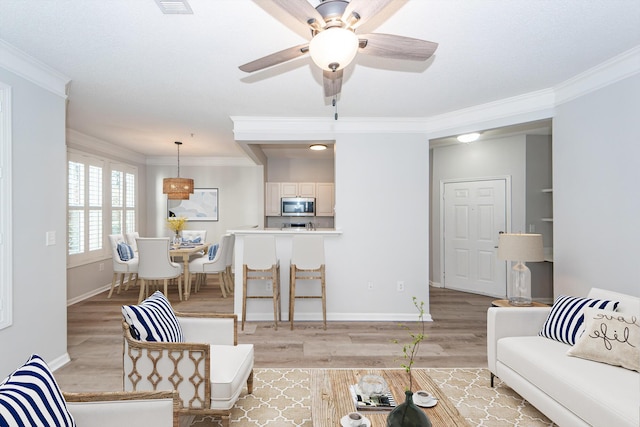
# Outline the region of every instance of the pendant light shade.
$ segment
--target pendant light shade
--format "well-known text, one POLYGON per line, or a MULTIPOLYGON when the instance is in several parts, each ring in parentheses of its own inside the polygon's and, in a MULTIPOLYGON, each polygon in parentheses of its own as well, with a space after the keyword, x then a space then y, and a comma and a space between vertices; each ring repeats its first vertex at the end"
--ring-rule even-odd
POLYGON ((193 179, 187 178, 180 178, 180 166, 179 149, 183 142, 176 141, 175 143, 178 148, 177 177, 173 178, 163 178, 163 193, 166 194, 169 200, 187 200, 194 191, 194 183, 193 179))
POLYGON ((324 70, 331 71, 336 71, 344 68, 353 60, 357 52, 359 45, 359 41, 354 32, 343 28, 335 27, 320 32, 309 42, 309 52, 312 59, 318 66, 324 70))

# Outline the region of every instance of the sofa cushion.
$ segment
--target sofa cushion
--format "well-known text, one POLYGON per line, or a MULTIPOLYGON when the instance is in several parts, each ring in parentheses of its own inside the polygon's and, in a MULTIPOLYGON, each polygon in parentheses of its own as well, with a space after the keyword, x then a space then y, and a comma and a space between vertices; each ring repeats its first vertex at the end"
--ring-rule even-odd
POLYGON ((37 355, 33 354, 26 363, 15 371, 0 383, 0 426, 76 426, 75 422, 68 410, 61 392, 54 378, 45 361, 37 355))
POLYGON ((171 304, 161 292, 157 291, 139 305, 122 306, 122 312, 125 320, 129 326, 133 338, 143 341, 168 342, 184 342, 184 338, 181 326, 173 311, 171 304))
POLYGON ((636 372, 605 364, 567 356, 568 345, 539 336, 528 337, 511 337, 498 340, 497 347, 498 370, 496 374, 500 376, 500 364, 504 365, 537 387, 544 393, 592 426, 638 426, 640 421, 638 411, 638 403, 640 399, 640 376, 636 372))
POLYGON ((562 295, 557 298, 552 307, 548 317, 543 326, 539 334, 541 336, 571 345, 575 344, 576 339, 584 328, 583 323, 584 316, 581 311, 586 307, 594 307, 600 309, 615 311, 618 305, 618 301, 567 296, 562 295))
POLYGON ((623 367, 631 370, 640 371, 640 322, 637 316, 609 311, 586 308, 583 311, 585 318, 585 330, 577 340, 575 345, 568 350, 567 355, 579 357, 586 359, 623 367))
POLYGON ((253 345, 249 344, 240 344, 235 346, 229 345, 211 345, 211 368, 210 372, 211 382, 211 409, 230 409, 235 403, 247 379, 253 368, 254 356, 253 345))

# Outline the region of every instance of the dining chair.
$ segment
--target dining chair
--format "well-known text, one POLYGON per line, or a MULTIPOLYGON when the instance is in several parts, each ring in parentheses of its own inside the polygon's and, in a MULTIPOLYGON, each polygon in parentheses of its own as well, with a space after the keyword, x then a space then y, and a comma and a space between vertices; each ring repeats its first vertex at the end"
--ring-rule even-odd
POLYGON ((183 241, 191 241, 191 242, 199 237, 200 239, 200 243, 204 243, 206 242, 207 230, 182 230, 181 232, 183 241))
POLYGON ((280 299, 280 282, 279 277, 280 273, 279 262, 277 258, 275 239, 273 235, 255 235, 251 236, 246 236, 244 240, 243 259, 243 296, 242 313, 241 330, 244 330, 246 315, 247 299, 257 299, 272 298, 273 302, 275 331, 278 327, 278 320, 281 320, 280 299), (266 280, 271 281, 272 295, 256 294, 248 295, 248 281, 257 281, 261 282, 266 280))
POLYGON ((123 234, 112 234, 108 236, 112 251, 112 255, 113 271, 112 282, 108 297, 111 298, 117 282, 118 286, 117 294, 119 294, 125 279, 125 275, 128 275, 127 284, 125 290, 128 289, 129 284, 133 279, 134 274, 135 278, 134 285, 138 280, 138 271, 139 261, 132 249, 126 242, 123 234), (120 252, 117 247, 121 248, 120 252))
POLYGON ((326 288, 324 238, 320 235, 295 235, 292 239, 292 252, 290 268, 289 310, 289 318, 291 330, 294 328, 294 319, 295 299, 322 299, 323 326, 326 331, 326 288), (305 293, 301 295, 296 295, 296 286, 300 280, 320 280, 320 295, 315 294, 311 295, 305 293))
POLYGON ((168 299, 168 283, 169 279, 178 278, 178 289, 180 301, 182 298, 182 278, 183 268, 182 264, 172 262, 169 255, 170 238, 166 237, 159 237, 157 238, 140 238, 136 239, 138 248, 139 261, 138 268, 138 277, 140 280, 140 290, 138 302, 142 301, 148 293, 148 282, 154 280, 164 280, 164 294, 168 299))
MULTIPOLYGON (((202 284, 206 283, 207 274, 217 274, 220 288, 222 292, 223 298, 227 297, 225 278, 227 253, 230 247, 231 234, 225 234, 217 249, 213 258, 210 255, 197 258, 189 262, 189 270, 191 279, 196 275, 195 291, 197 292, 202 284)), ((191 287, 191 281, 184 286, 191 287)))
POLYGON ((140 237, 138 232, 131 232, 125 234, 126 240, 128 244, 132 247, 133 251, 137 254, 138 251, 136 239, 140 237))

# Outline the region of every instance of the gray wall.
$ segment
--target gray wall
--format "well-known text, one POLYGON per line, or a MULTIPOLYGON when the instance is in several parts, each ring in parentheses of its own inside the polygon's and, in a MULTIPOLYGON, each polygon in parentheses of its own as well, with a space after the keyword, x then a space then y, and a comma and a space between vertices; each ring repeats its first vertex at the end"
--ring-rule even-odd
POLYGON ((270 158, 267 163, 267 181, 278 182, 334 182, 334 159, 299 159, 277 158, 270 158))
POLYGON ((430 280, 439 284, 441 280, 441 261, 440 208, 440 184, 442 180, 466 178, 470 179, 511 176, 512 202, 511 231, 518 232, 525 231, 525 186, 526 136, 521 135, 495 139, 482 140, 469 144, 459 144, 438 148, 432 150, 433 168, 431 194, 431 228, 432 232, 431 273, 430 280))
POLYGON ((586 295, 590 287, 600 287, 634 295, 640 296, 640 282, 637 265, 640 254, 640 201, 638 185, 640 181, 638 123, 640 108, 640 73, 614 84, 558 106, 554 122, 553 165, 554 187, 554 279, 556 296, 562 294, 586 295))
POLYGON ((7 70, 0 65, 0 80, 12 87, 12 158, 13 274, 13 325, 0 331, 0 377, 3 378, 25 361, 33 353, 39 353, 49 364, 59 365, 67 360, 66 311, 66 160, 65 133, 65 99, 7 70), (53 230, 56 235, 56 245, 45 246, 45 233, 53 230))

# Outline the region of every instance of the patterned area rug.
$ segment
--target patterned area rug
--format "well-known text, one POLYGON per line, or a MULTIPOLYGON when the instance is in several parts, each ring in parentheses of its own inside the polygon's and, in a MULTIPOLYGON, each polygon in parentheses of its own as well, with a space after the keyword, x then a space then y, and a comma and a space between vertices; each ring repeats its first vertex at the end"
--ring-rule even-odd
MULTIPOLYGON (((470 426, 498 427, 511 426, 554 426, 554 424, 496 377, 494 389, 489 386, 489 373, 487 369, 474 369, 456 368, 454 369, 429 369, 425 370, 440 387, 467 420, 470 426)), ((242 394, 232 413, 231 426, 255 426, 286 427, 297 426, 312 427, 308 369, 254 369, 254 389, 252 395, 242 394)), ((191 427, 216 427, 221 424, 210 416, 195 418, 191 427)))

